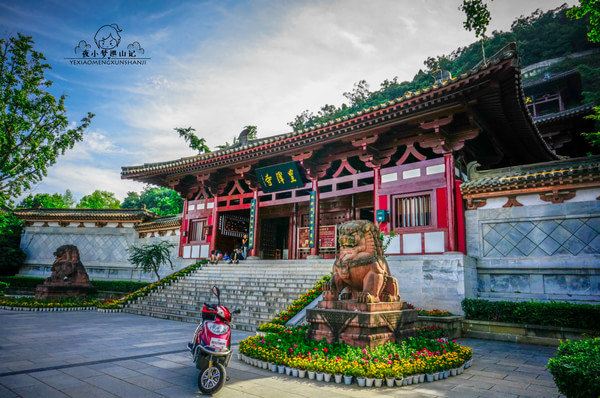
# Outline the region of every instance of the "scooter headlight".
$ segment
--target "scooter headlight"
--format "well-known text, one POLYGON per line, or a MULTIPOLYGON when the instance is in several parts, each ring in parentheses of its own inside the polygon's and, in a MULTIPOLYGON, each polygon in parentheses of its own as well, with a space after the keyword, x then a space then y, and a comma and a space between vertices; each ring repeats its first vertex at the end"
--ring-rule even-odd
POLYGON ((224 334, 229 330, 229 326, 224 324, 219 324, 212 322, 208 322, 207 325, 209 331, 214 334, 220 335, 224 334))

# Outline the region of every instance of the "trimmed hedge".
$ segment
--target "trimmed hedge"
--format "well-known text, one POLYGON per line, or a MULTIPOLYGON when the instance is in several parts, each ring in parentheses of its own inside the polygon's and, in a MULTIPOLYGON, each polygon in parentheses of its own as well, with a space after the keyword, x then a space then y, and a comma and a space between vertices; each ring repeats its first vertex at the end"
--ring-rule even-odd
POLYGON ((319 280, 318 280, 312 288, 295 300, 285 309, 280 312, 270 321, 259 325, 257 330, 263 332, 280 332, 285 324, 293 317, 314 300, 321 294, 325 284, 331 280, 331 275, 326 275, 319 280))
MULTIPOLYGON (((135 291, 148 285, 148 282, 142 282, 126 280, 102 281, 104 280, 92 280, 91 283, 98 291, 104 291, 126 293, 135 291)), ((0 277, 0 282, 5 282, 9 284, 10 288, 28 290, 34 291, 37 285, 41 284, 46 279, 42 277, 8 276, 10 277, 0 277)))
POLYGON ((576 304, 565 302, 537 302, 533 301, 525 302, 493 301, 478 299, 463 299, 462 306, 466 319, 500 322, 523 324, 575 328, 596 331, 600 331, 600 305, 582 304, 576 304))
POLYGON ((593 398, 600 397, 600 338, 589 339, 574 341, 569 340, 562 342, 559 346, 555 356, 549 359, 547 367, 553 376, 556 384, 560 392, 570 398, 593 398))

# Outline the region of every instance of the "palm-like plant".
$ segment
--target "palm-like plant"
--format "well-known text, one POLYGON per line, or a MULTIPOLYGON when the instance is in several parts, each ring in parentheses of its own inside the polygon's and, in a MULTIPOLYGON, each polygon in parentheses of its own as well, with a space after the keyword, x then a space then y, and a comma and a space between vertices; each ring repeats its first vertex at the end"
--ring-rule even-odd
POLYGON ((154 272, 157 277, 157 280, 160 280, 159 271, 162 265, 169 265, 172 270, 174 268, 170 257, 172 248, 176 245, 166 241, 162 241, 154 244, 146 244, 139 246, 131 246, 128 250, 130 255, 129 260, 135 267, 135 269, 140 269, 144 272, 154 272))

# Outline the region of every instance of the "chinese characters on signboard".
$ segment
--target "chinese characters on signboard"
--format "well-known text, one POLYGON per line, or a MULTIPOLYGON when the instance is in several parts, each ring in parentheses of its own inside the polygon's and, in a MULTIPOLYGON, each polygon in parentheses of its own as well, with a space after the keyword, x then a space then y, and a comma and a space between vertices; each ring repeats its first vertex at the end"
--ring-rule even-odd
POLYGON ((260 183, 262 191, 266 193, 288 190, 302 187, 305 185, 297 167, 296 162, 289 162, 285 163, 264 167, 256 169, 257 177, 260 183))
POLYGON ((250 211, 249 233, 248 234, 248 249, 253 249, 255 231, 254 231, 256 212, 257 201, 253 198, 251 202, 250 211))
MULTIPOLYGON (((319 249, 336 249, 337 243, 337 229, 335 225, 328 225, 324 226, 319 226, 319 249)), ((309 249, 309 227, 299 227, 298 230, 298 249, 309 249)))
POLYGON ((316 210, 316 194, 315 190, 310 192, 309 213, 309 247, 312 248, 315 246, 315 232, 316 210))

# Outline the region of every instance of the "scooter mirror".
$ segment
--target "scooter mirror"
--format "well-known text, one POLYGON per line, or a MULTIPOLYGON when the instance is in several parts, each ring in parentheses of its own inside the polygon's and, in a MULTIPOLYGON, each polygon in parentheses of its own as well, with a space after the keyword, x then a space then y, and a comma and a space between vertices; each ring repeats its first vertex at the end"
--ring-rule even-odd
POLYGON ((214 295, 219 299, 220 297, 220 290, 216 285, 214 286, 213 286, 211 290, 214 295))
POLYGON ((241 309, 237 308, 239 309, 235 309, 233 312, 234 315, 237 315, 241 313, 241 309))

